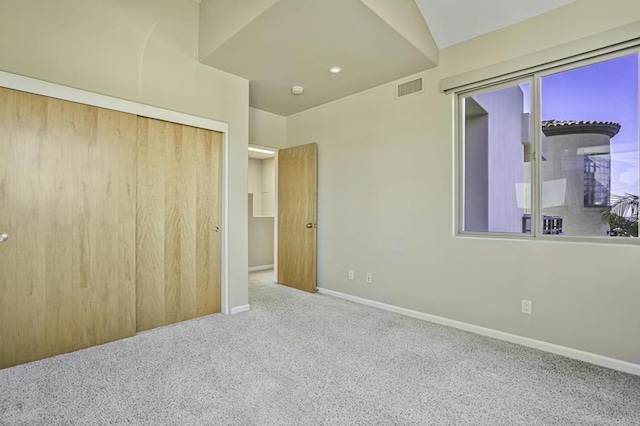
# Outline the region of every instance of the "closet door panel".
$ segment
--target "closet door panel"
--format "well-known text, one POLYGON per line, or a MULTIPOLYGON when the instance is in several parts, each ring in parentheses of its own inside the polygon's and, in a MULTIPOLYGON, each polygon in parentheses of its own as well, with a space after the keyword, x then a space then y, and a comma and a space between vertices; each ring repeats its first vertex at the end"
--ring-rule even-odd
POLYGON ((42 230, 40 206, 41 202, 40 179, 40 148, 46 126, 47 110, 47 98, 2 88, 0 92, 0 206, 0 233, 7 233, 9 239, 0 245, 0 257, 2 261, 0 274, 0 369, 44 357, 46 352, 44 325, 46 321, 45 312, 45 293, 44 245, 41 236, 42 230))
POLYGON ((196 273, 197 299, 196 316, 202 316, 221 311, 221 284, 220 279, 221 251, 221 238, 222 154, 222 134, 197 128, 197 171, 196 184, 197 237, 196 244, 197 261, 196 273))
POLYGON ((139 331, 177 322, 220 311, 220 233, 215 231, 219 223, 221 196, 221 134, 203 129, 139 117, 138 134, 138 168, 137 305, 137 322, 139 331))
POLYGON ((95 275, 98 290, 95 295, 95 305, 98 315, 96 326, 96 345, 121 338, 122 333, 128 336, 134 335, 136 330, 135 305, 135 238, 136 216, 136 154, 137 116, 100 108, 98 114, 97 146, 93 153, 95 162, 98 166, 92 168, 92 174, 96 180, 96 199, 93 210, 96 223, 95 254, 96 266, 95 275), (100 179, 101 176, 110 176, 109 180, 100 179), (108 262, 100 261, 107 258, 108 262))
POLYGON ((2 292, 0 330, 0 366, 4 367, 63 353, 130 336, 135 332, 134 283, 135 172, 136 116, 85 105, 0 88, 0 131, 5 136, 0 141, 0 203, 3 207, 0 217, 0 227, 11 236, 0 248, 3 264, 0 286, 2 292))
POLYGON ((42 157, 40 166, 42 175, 41 186, 42 240, 45 250, 46 288, 46 337, 48 356, 71 351, 91 345, 93 327, 89 312, 93 304, 93 294, 91 250, 97 231, 91 229, 91 191, 95 182, 88 167, 95 142, 95 129, 97 125, 97 109, 87 106, 54 99, 48 101, 47 128, 40 150, 42 157))
POLYGON ((167 128, 165 174, 165 323, 174 323, 196 317, 196 178, 195 169, 196 159, 195 128, 170 123, 166 123, 167 128))
POLYGON ((47 129, 41 149, 41 189, 42 239, 45 246, 46 294, 46 339, 49 356, 128 337, 134 334, 135 311, 133 307, 135 292, 133 252, 135 245, 134 233, 130 231, 135 224, 135 161, 136 117, 132 115, 50 98, 48 104, 47 129))
POLYGON ((164 165, 165 161, 165 154, 166 124, 161 121, 138 117, 137 189, 136 265, 136 316, 137 330, 141 331, 165 325, 164 313, 165 307, 164 277, 165 273, 164 265, 165 209, 165 187, 164 183, 165 173, 164 165))

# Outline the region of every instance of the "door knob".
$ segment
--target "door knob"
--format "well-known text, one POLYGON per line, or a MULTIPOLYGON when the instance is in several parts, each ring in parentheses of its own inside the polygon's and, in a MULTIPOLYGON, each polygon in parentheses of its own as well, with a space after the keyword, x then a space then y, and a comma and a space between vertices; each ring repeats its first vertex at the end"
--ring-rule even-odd
POLYGON ((219 232, 220 228, 217 226, 213 228, 214 232, 217 232, 215 233, 219 232))
POLYGON ((4 233, 3 233, 1 234, 0 235, 0 243, 6 242, 9 238, 8 234, 4 233))
POLYGON ((307 223, 306 226, 306 228, 313 228, 313 224, 311 223, 307 223))

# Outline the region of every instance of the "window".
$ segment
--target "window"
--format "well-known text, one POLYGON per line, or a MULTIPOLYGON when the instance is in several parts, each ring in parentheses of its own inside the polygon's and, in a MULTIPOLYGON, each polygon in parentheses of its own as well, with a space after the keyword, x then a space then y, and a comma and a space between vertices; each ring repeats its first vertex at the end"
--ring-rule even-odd
POLYGON ((460 186, 459 232, 464 233, 482 233, 532 236, 549 235, 553 238, 572 237, 604 237, 620 236, 637 237, 639 180, 639 54, 635 52, 537 73, 517 81, 459 94, 460 150, 460 186), (632 207, 622 209, 620 205, 632 207))
POLYGON ((610 195, 611 170, 610 163, 610 154, 596 154, 594 155, 584 155, 584 207, 604 207, 609 205, 610 195))
POLYGON ((465 167, 464 180, 464 230, 470 232, 489 232, 500 233, 521 232, 523 227, 523 215, 529 212, 530 184, 531 168, 529 164, 530 148, 529 116, 530 82, 525 82, 467 96, 462 99, 462 108, 464 112, 464 163, 465 167))

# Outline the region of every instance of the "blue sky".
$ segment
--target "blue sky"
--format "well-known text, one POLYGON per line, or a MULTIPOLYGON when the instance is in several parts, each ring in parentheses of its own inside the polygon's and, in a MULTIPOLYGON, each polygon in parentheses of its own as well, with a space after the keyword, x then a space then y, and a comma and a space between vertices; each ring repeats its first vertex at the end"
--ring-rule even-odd
POLYGON ((621 124, 621 130, 611 141, 612 172, 611 183, 612 193, 621 195, 625 193, 638 194, 638 123, 639 119, 638 104, 639 91, 638 86, 638 55, 634 54, 591 65, 547 76, 542 79, 542 119, 614 121, 621 124))

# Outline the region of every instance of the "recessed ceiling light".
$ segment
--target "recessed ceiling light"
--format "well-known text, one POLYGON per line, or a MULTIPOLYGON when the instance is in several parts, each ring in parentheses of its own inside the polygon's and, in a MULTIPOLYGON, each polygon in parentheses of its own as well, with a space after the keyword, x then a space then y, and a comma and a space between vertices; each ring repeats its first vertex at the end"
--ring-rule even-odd
POLYGON ((329 72, 336 74, 341 72, 342 70, 342 68, 338 66, 332 66, 329 68, 329 72))
POLYGON ((293 94, 298 95, 302 94, 304 90, 305 89, 301 86, 293 86, 292 89, 291 88, 293 94))
POLYGON ((255 148, 253 147, 249 147, 248 150, 254 152, 266 154, 275 154, 275 151, 268 150, 264 149, 255 148))

